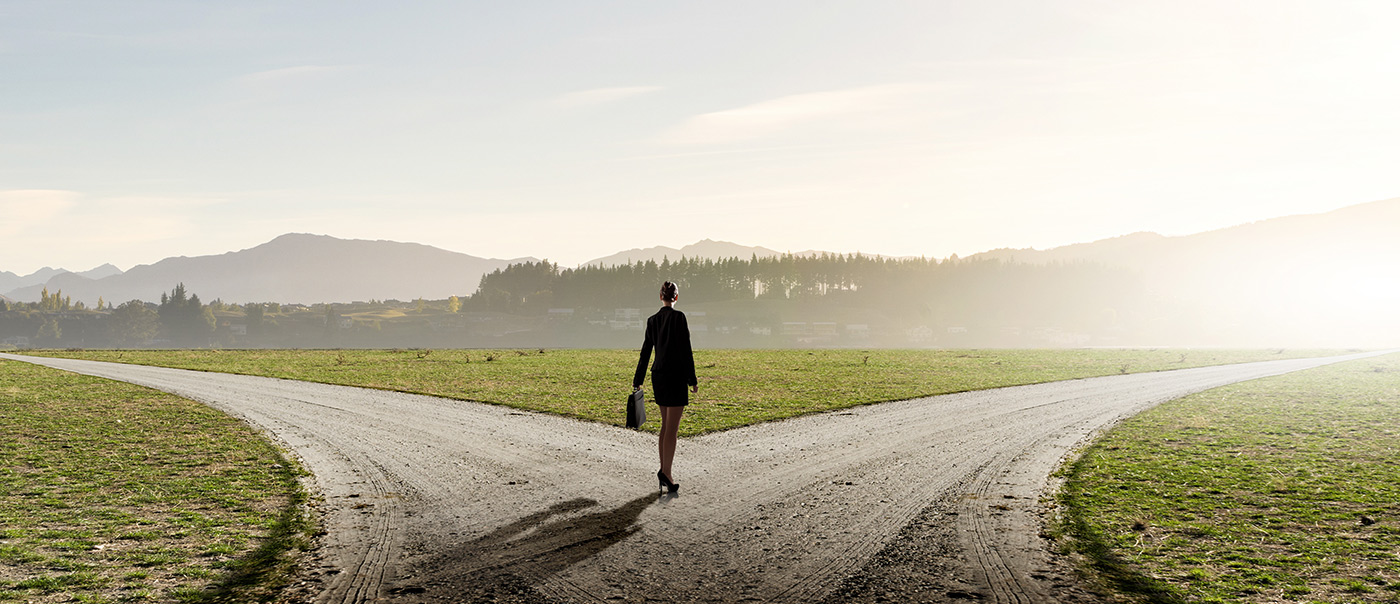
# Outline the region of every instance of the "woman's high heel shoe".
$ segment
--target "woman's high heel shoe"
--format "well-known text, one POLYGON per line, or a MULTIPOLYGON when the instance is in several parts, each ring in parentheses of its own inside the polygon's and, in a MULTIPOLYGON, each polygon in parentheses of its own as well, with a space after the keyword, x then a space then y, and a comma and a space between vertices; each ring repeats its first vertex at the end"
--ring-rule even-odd
POLYGON ((659 489, 674 493, 678 492, 679 487, 679 483, 674 483, 665 475, 663 471, 658 470, 657 475, 659 482, 659 489))

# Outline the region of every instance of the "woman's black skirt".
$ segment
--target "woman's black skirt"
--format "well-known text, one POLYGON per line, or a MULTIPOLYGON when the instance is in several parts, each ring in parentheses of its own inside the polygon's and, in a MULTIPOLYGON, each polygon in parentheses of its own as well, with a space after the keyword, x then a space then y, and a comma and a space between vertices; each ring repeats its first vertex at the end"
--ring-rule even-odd
POLYGON ((659 406, 668 407, 682 407, 688 405, 688 386, 682 381, 672 382, 656 381, 653 375, 653 389, 654 399, 659 406))

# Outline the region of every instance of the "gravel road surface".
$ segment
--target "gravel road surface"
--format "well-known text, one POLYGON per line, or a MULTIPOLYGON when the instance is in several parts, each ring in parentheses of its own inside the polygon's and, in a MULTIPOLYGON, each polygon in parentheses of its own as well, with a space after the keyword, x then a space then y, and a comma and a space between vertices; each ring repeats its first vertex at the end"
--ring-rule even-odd
POLYGON ((1092 600, 1050 556, 1040 535, 1048 476, 1065 456, 1103 427, 1161 402, 1218 386, 1364 356, 1287 360, 1095 378, 914 399, 780 421, 681 440, 674 473, 682 486, 678 496, 657 496, 655 436, 626 429, 456 400, 275 379, 76 360, 0 355, 4 358, 148 386, 209 404, 263 429, 303 461, 323 498, 327 534, 294 597, 321 603, 483 601, 518 602, 792 602, 969 601, 1030 603, 1092 600))

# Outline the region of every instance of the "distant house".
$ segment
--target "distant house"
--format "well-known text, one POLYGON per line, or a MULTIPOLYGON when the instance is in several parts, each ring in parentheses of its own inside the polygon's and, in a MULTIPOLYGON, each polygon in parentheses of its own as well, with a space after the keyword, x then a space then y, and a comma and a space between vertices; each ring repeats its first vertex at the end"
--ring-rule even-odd
POLYGON ((906 330, 906 337, 909 342, 914 343, 927 343, 932 341, 934 333, 932 329, 926 326, 920 326, 906 330))
POLYGON ((772 329, 769 327, 750 327, 749 331, 752 335, 765 336, 772 336, 772 329))
POLYGON ((610 328, 615 331, 640 331, 646 329, 642 316, 641 310, 637 308, 618 308, 614 310, 614 318, 608 322, 610 328))
POLYGON ((848 324, 845 328, 847 337, 854 338, 859 338, 861 339, 870 337, 870 329, 868 324, 848 324))
POLYGON ((644 321, 639 318, 628 320, 619 320, 615 319, 608 322, 611 329, 615 331, 641 331, 645 329, 644 321))
POLYGON ((954 326, 946 329, 947 333, 952 334, 964 334, 968 332, 968 330, 966 327, 954 326))
POLYGON ((837 336, 839 332, 837 323, 833 322, 815 322, 811 324, 811 332, 813 336, 825 338, 829 338, 837 336))
POLYGON ((571 319, 574 317, 575 309, 571 308, 550 308, 547 312, 548 318, 558 320, 567 319, 571 319))
POLYGON ((783 322, 781 326, 781 334, 785 336, 795 336, 799 337, 811 335, 811 327, 805 322, 783 322))
POLYGON ((248 331, 246 324, 239 324, 231 323, 227 326, 230 334, 237 336, 246 336, 248 331))

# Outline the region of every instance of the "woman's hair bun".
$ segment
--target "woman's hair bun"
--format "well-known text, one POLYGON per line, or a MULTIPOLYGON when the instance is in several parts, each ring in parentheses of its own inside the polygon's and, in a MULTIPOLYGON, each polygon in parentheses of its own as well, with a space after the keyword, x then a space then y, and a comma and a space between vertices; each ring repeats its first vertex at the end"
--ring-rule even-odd
POLYGON ((661 287, 661 296, 667 301, 674 301, 678 295, 678 286, 674 283, 666 280, 661 287))

